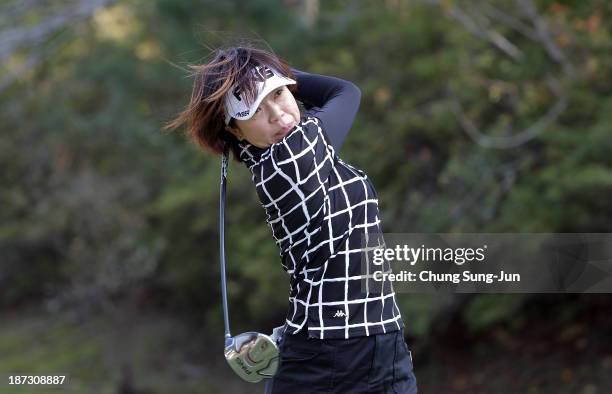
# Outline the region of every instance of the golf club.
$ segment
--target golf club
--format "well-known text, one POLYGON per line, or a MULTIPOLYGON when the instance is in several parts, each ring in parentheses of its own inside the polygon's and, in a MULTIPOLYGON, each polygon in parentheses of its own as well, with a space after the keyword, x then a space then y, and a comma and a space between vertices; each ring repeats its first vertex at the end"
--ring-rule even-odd
POLYGON ((220 200, 220 215, 219 219, 220 227, 219 235, 220 239, 220 264, 225 333, 224 354, 229 365, 239 377, 248 382, 258 382, 265 378, 272 378, 277 371, 278 365, 279 351, 276 340, 281 330, 274 329, 272 337, 258 332, 246 332, 233 337, 230 332, 225 267, 224 228, 224 214, 226 183, 229 153, 226 147, 223 153, 221 171, 220 200))

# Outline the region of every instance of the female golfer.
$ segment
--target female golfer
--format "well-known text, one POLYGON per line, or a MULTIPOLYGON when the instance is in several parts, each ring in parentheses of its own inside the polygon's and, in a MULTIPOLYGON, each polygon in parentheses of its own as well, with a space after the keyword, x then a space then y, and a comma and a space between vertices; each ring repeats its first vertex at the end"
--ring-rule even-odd
POLYGON ((267 221, 280 252, 281 264, 289 277, 290 288, 288 308, 280 349, 278 372, 266 385, 266 393, 417 393, 416 380, 413 373, 411 355, 403 336, 403 323, 391 284, 388 280, 376 291, 361 288, 367 274, 362 267, 363 241, 370 238, 382 240, 377 195, 371 182, 364 172, 341 160, 338 153, 355 117, 360 101, 360 91, 354 84, 337 78, 308 73, 289 68, 286 63, 268 51, 247 47, 232 47, 215 51, 213 60, 195 68, 195 80, 189 106, 167 127, 174 128, 188 122, 188 134, 203 148, 218 154, 229 148, 236 160, 245 164, 250 171, 259 198, 267 214, 267 221), (297 99, 306 108, 302 114, 297 99))

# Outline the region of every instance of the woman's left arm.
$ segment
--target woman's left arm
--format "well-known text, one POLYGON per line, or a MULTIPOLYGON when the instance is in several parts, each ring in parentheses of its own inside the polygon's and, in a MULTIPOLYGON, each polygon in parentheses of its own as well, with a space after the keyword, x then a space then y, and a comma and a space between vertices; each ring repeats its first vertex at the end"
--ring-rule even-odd
POLYGON ((323 128, 336 152, 338 152, 353 122, 360 104, 361 92, 356 85, 348 81, 333 77, 314 74, 292 69, 297 78, 298 86, 296 98, 304 103, 307 110, 307 115, 311 115, 320 119, 323 128))

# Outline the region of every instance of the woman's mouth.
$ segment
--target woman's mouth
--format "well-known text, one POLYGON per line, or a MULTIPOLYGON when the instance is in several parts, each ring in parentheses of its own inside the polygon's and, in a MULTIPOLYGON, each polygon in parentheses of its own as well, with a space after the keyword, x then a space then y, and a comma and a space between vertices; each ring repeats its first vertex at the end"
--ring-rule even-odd
POLYGON ((282 138, 283 137, 295 126, 293 125, 289 125, 289 126, 282 128, 276 135, 282 138))

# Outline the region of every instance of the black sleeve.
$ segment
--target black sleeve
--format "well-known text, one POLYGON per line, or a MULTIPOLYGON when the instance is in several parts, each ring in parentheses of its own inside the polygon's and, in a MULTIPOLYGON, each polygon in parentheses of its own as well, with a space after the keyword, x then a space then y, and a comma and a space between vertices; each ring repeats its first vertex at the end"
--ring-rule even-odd
POLYGON ((298 83, 298 90, 295 97, 303 103, 306 109, 306 114, 319 118, 323 128, 336 152, 338 152, 354 120, 360 103, 361 93, 356 85, 348 81, 333 77, 303 72, 292 68, 298 83))

